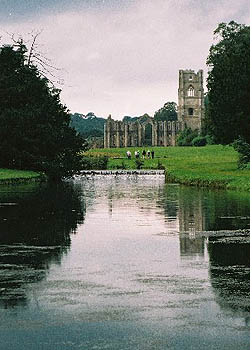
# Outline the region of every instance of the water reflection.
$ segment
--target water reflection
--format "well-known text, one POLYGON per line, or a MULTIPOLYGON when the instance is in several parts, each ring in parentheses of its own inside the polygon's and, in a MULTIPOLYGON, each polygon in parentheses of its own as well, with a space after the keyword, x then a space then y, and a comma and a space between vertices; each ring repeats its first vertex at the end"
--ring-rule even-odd
MULTIPOLYGON (((132 216, 132 207, 136 216, 140 215, 136 212, 144 213, 146 223, 141 223, 141 226, 151 226, 152 218, 158 215, 165 225, 165 231, 157 233, 162 236, 179 235, 179 242, 180 258, 186 260, 194 258, 204 260, 206 256, 206 247, 210 258, 209 266, 210 278, 217 301, 221 307, 227 307, 234 311, 241 307, 244 311, 248 311, 249 279, 248 267, 249 263, 249 245, 247 241, 240 242, 242 233, 236 232, 236 242, 232 243, 235 230, 249 228, 249 194, 218 190, 214 191, 206 189, 172 185, 164 185, 160 182, 150 182, 146 179, 131 178, 126 181, 118 178, 113 180, 109 179, 99 182, 91 179, 92 187, 96 192, 94 197, 107 196, 107 203, 111 217, 119 208, 126 208, 125 215, 132 216)), ((87 182, 84 186, 91 186, 87 182)), ((86 187, 86 192, 90 190, 86 187)))
POLYGON ((207 189, 199 189, 181 186, 178 193, 179 209, 178 211, 179 223, 181 256, 192 255, 199 255, 203 256, 205 251, 205 238, 206 234, 202 236, 202 232, 228 230, 232 231, 235 230, 249 228, 249 194, 223 191, 214 191, 207 189))
POLYGON ((85 209, 81 187, 70 183, 63 183, 56 185, 51 184, 37 185, 25 185, 10 187, 1 187, 0 192, 0 306, 8 307, 26 303, 26 284, 38 281, 45 277, 51 263, 59 264, 62 256, 67 250, 70 244, 70 234, 76 231, 78 225, 83 222, 84 218, 85 209))
POLYGON ((220 306, 234 312, 240 309, 247 318, 249 290, 249 245, 247 241, 240 241, 242 234, 236 231, 242 229, 247 229, 249 225, 249 194, 224 191, 220 190, 214 191, 207 189, 195 188, 173 185, 166 185, 156 182, 151 183, 146 179, 139 180, 132 178, 124 181, 107 179, 101 182, 93 180, 92 187, 96 189, 95 197, 107 196, 107 204, 111 216, 115 215, 118 210, 125 211, 125 215, 133 217, 134 212, 136 217, 142 212, 145 216, 145 223, 141 222, 141 226, 151 227, 152 219, 158 232, 158 224, 157 217, 165 224, 165 231, 155 233, 168 238, 177 233, 179 240, 180 259, 187 261, 200 259, 203 263, 209 253, 209 267, 210 279, 217 302, 220 306), (237 242, 232 243, 234 234, 237 242))
POLYGON ((245 239, 240 238, 240 237, 230 241, 230 237, 210 237, 209 240, 208 249, 210 260, 210 265, 209 267, 211 283, 216 296, 216 300, 221 307, 226 310, 235 312, 237 311, 244 312, 245 321, 248 317, 249 308, 250 278, 249 264, 250 262, 250 254, 248 242, 240 242, 245 239))
POLYGON ((242 193, 230 191, 216 190, 216 191, 200 188, 193 188, 182 186, 178 190, 179 212, 178 214, 179 218, 180 232, 197 233, 195 232, 222 230, 232 230, 249 228, 249 193, 242 193))
POLYGON ((164 180, 159 178, 135 177, 110 177, 81 178, 57 188, 42 187, 6 194, 2 193, 0 211, 1 218, 0 231, 2 239, 0 249, 0 289, 2 306, 25 305, 14 309, 0 310, 0 348, 15 350, 25 350, 28 338, 30 349, 44 348, 48 350, 105 349, 150 349, 163 350, 169 348, 176 350, 202 347, 212 349, 246 349, 248 344, 247 316, 248 312, 248 285, 247 234, 236 230, 248 227, 249 205, 248 197, 223 191, 213 191, 164 184, 164 180))
POLYGON ((216 300, 221 307, 230 311, 235 311, 239 310, 245 313, 245 320, 248 316, 249 306, 249 244, 247 234, 239 233, 234 230, 247 229, 249 226, 249 198, 248 194, 238 194, 234 192, 216 191, 210 191, 206 189, 193 189, 186 187, 180 187, 178 193, 179 211, 178 209, 180 238, 180 251, 181 257, 188 256, 204 257, 206 244, 205 243, 206 237, 208 242, 207 246, 210 260, 209 264, 210 280, 216 295, 216 300))

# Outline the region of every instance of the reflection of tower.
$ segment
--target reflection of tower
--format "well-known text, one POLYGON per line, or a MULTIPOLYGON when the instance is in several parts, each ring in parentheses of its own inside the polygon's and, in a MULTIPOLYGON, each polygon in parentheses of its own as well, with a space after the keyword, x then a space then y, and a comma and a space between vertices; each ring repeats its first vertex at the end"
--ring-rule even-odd
POLYGON ((194 235, 193 237, 186 233, 182 234, 180 234, 180 255, 183 256, 193 256, 197 255, 204 256, 204 237, 197 237, 197 235, 194 235))
POLYGON ((205 218, 203 206, 203 191, 194 189, 192 192, 190 188, 184 188, 182 187, 179 192, 179 218, 180 232, 189 232, 191 236, 198 232, 205 231, 205 218))
POLYGON ((192 192, 190 188, 181 187, 179 193, 179 208, 178 212, 179 220, 180 242, 180 249, 181 255, 204 255, 204 238, 198 233, 205 230, 205 217, 203 207, 203 192, 200 190, 197 191, 196 189, 192 192))
POLYGON ((201 130, 201 124, 204 117, 204 101, 203 78, 203 70, 199 70, 196 74, 193 70, 179 70, 179 78, 178 101, 178 120, 185 123, 187 127, 189 127, 194 130, 197 129, 201 130))

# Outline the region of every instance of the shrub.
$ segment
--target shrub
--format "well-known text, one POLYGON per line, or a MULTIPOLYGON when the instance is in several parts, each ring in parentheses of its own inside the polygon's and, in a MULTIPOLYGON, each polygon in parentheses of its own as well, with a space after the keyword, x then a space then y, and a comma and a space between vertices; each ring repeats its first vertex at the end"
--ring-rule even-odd
POLYGON ((136 159, 135 161, 136 167, 136 169, 141 169, 144 164, 144 161, 140 159, 136 159))
POLYGON ((119 158, 121 157, 120 153, 113 152, 95 151, 92 149, 82 153, 83 156, 86 157, 99 157, 97 158, 105 157, 105 156, 109 158, 119 158))
POLYGON ((251 162, 250 161, 250 145, 242 138, 240 137, 237 139, 231 144, 235 150, 239 153, 238 158, 238 162, 237 164, 239 169, 245 168, 247 163, 251 162))
POLYGON ((196 146, 197 147, 201 146, 205 146, 207 142, 206 139, 206 137, 202 136, 199 136, 195 137, 192 141, 192 146, 196 146))
POLYGON ((161 160, 158 160, 157 167, 156 168, 160 170, 165 170, 165 166, 159 161, 161 160))
POLYGON ((83 157, 82 160, 82 169, 85 170, 106 170, 107 168, 108 161, 108 157, 104 156, 105 157, 83 157))
POLYGON ((212 145, 216 144, 214 136, 212 135, 207 134, 205 137, 206 139, 206 141, 208 145, 212 145))
POLYGON ((121 162, 123 163, 116 165, 116 169, 120 169, 125 170, 126 169, 126 165, 124 161, 121 162))
POLYGON ((192 140, 198 136, 198 130, 194 130, 194 131, 190 128, 186 128, 178 135, 177 142, 178 146, 192 146, 192 140))

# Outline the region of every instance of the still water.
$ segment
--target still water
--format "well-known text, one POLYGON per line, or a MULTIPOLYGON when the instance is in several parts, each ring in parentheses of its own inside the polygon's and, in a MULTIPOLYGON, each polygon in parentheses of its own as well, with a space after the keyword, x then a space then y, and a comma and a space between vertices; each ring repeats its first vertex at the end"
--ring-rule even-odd
POLYGON ((248 194, 183 187, 177 185, 165 184, 162 176, 97 177, 81 178, 58 185, 27 185, 0 187, 0 350, 91 350, 98 349, 125 350, 137 349, 141 350, 238 349, 249 350, 249 201, 248 194))

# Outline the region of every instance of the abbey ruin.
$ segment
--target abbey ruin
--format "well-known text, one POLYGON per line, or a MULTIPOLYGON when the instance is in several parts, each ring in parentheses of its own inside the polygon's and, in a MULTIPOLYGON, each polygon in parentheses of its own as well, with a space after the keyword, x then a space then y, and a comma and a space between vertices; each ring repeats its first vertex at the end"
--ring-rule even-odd
POLYGON ((114 120, 109 116, 104 127, 104 148, 118 147, 132 147, 137 146, 139 147, 148 145, 153 146, 176 146, 176 135, 186 127, 189 127, 193 130, 197 129, 201 130, 202 121, 204 117, 204 101, 203 78, 203 70, 199 70, 196 74, 193 70, 179 70, 178 106, 178 121, 157 121, 150 117, 146 118, 141 118, 134 122, 126 122, 114 120))

